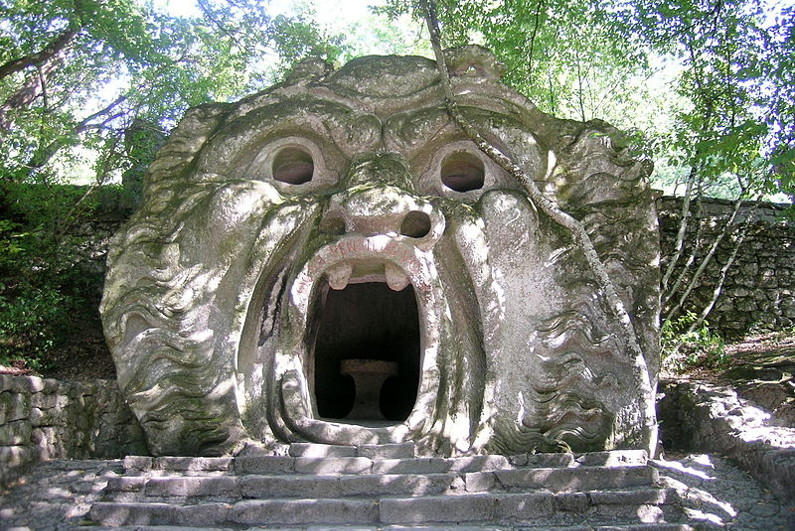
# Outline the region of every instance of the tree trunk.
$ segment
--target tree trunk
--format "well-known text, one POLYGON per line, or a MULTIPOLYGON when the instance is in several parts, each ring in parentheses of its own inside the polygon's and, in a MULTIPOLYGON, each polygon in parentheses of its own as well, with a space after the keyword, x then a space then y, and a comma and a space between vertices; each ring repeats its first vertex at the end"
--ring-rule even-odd
POLYGON ((72 34, 60 46, 45 54, 39 53, 7 63, 0 68, 5 68, 10 72, 16 72, 28 66, 35 66, 36 71, 29 76, 21 86, 8 97, 0 106, 0 132, 9 131, 15 122, 14 111, 27 107, 42 93, 48 80, 60 67, 68 49, 68 45, 77 32, 65 32, 72 34), (30 58, 36 58, 35 62, 30 58))
POLYGON ((674 307, 669 310, 665 317, 665 322, 669 322, 676 316, 678 311, 683 307, 690 294, 699 284, 700 279, 704 271, 709 264, 722 241, 728 233, 731 228, 743 202, 742 192, 740 196, 736 201, 732 212, 729 219, 727 220, 718 236, 712 242, 706 255, 701 261, 693 276, 674 307))

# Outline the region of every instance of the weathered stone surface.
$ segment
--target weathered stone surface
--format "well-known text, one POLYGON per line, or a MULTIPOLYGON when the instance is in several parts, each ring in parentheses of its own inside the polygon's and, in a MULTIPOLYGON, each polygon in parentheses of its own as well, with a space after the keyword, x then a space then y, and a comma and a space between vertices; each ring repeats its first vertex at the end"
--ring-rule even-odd
POLYGON ((289 449, 289 455, 295 457, 311 457, 315 458, 326 457, 353 457, 357 456, 357 448, 353 446, 327 445, 322 445, 307 443, 292 443, 289 449))
POLYGON ((447 116, 435 62, 420 57, 369 57, 355 60, 336 71, 305 67, 282 84, 232 104, 206 105, 189 111, 149 168, 142 207, 114 238, 102 308, 105 331, 115 359, 121 389, 142 424, 154 455, 224 455, 252 442, 270 449, 298 439, 337 446, 416 442, 418 455, 457 455, 488 452, 509 455, 569 447, 576 451, 640 447, 651 435, 642 431, 654 397, 639 397, 642 379, 656 380, 658 365, 658 240, 653 195, 645 183, 650 167, 629 157, 617 131, 603 122, 576 123, 547 116, 498 81, 499 67, 484 49, 470 48, 447 51, 453 67, 453 90, 466 117, 530 176, 552 201, 582 221, 622 298, 645 357, 635 360, 583 256, 571 236, 535 205, 518 183, 477 148, 447 116), (372 372, 353 381, 340 368, 353 360, 359 369, 372 372))
POLYGON ((0 375, 0 485, 8 483, 26 465, 41 459, 80 459, 94 457, 113 458, 129 453, 147 452, 143 433, 137 421, 121 398, 116 382, 106 381, 71 383, 29 376, 0 375))
POLYGON ((321 499, 294 499, 290 500, 248 500, 236 503, 230 510, 229 518, 232 522, 244 524, 300 524, 320 522, 329 523, 355 524, 360 523, 373 523, 378 521, 379 508, 377 502, 369 500, 321 499))
POLYGON ((498 487, 506 490, 535 488, 561 492, 585 491, 597 488, 622 488, 650 484, 656 480, 656 471, 644 466, 636 467, 619 467, 607 469, 594 467, 547 469, 530 469, 500 470, 492 472, 480 472, 466 474, 466 487, 469 492, 485 491, 498 487))

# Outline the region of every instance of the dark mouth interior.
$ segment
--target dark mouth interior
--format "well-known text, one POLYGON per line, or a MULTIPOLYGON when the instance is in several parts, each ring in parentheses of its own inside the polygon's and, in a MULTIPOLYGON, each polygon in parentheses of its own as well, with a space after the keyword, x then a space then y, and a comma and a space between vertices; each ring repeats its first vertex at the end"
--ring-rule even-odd
POLYGON ((419 380, 420 352, 420 325, 414 290, 411 285, 399 292, 392 291, 384 282, 371 282, 351 285, 340 291, 329 289, 325 298, 319 296, 314 307, 312 323, 316 332, 314 350, 314 387, 317 411, 320 417, 354 422, 403 421, 408 417, 415 403, 419 380))

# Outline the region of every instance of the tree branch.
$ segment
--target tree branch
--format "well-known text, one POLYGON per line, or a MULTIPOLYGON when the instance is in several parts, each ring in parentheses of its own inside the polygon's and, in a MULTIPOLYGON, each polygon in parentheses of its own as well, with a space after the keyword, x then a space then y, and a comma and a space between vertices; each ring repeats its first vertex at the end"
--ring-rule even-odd
POLYGON ((729 219, 727 220, 718 236, 714 239, 705 257, 704 257, 696 270, 687 287, 680 297, 676 305, 670 309, 665 317, 665 321, 670 321, 677 311, 681 309, 692 291, 697 286, 701 276, 717 250, 719 245, 723 239, 728 233, 742 205, 744 192, 742 192, 736 201, 732 212, 729 219))
POLYGON ((243 48, 237 37, 230 31, 216 18, 215 14, 205 0, 197 0, 197 4, 204 15, 219 31, 225 35, 240 48, 243 48))
POLYGON ((426 20, 446 102, 447 111, 453 120, 482 151, 504 170, 514 177, 524 188, 537 207, 555 222, 567 229, 571 234, 575 242, 582 251, 609 306, 616 319, 632 358, 634 376, 638 387, 638 405, 643 414, 643 444, 651 456, 657 452, 657 430, 655 404, 655 393, 652 387, 646 361, 629 317, 601 260, 598 255, 588 234, 583 225, 570 215, 560 209, 552 201, 545 197, 532 179, 516 164, 486 140, 462 114, 458 108, 455 99, 446 62, 442 51, 440 33, 434 0, 420 0, 426 20))
POLYGON ((686 188, 682 204, 679 227, 675 244, 675 250, 674 254, 670 260, 661 281, 661 290, 666 297, 668 297, 668 284, 671 276, 683 252, 686 233, 691 213, 690 208, 690 204, 692 197, 692 191, 697 172, 696 165, 691 167, 686 184, 686 188))
POLYGON ((532 86, 534 47, 536 38, 540 25, 540 18, 541 10, 544 4, 544 0, 536 0, 536 8, 534 16, 534 23, 530 38, 529 47, 528 70, 528 81, 532 86))
POLYGON ((40 51, 26 56, 9 61, 0 66, 0 80, 26 68, 32 66, 40 66, 47 62, 62 51, 79 32, 81 28, 69 28, 60 34, 40 51))
POLYGON ((670 288, 667 288, 667 283, 662 289, 662 294, 661 307, 665 308, 672 297, 674 296, 681 286, 695 262, 698 252, 701 247, 701 240, 703 229, 703 225, 700 221, 702 217, 703 207, 703 203, 699 194, 696 198, 696 211, 695 216, 696 226, 696 230, 691 248, 687 260, 677 276, 676 280, 670 288))

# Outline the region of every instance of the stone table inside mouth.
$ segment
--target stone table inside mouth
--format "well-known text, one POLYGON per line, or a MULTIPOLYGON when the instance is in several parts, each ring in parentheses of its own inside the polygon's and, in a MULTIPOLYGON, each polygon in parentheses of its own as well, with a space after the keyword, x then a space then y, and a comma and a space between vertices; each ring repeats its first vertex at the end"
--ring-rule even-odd
POLYGON ((356 419, 381 420, 385 419, 380 407, 380 393, 386 379, 398 376, 398 362, 369 359, 346 359, 340 361, 341 373, 352 377, 355 384, 356 393, 352 410, 347 414, 346 419, 356 419))

